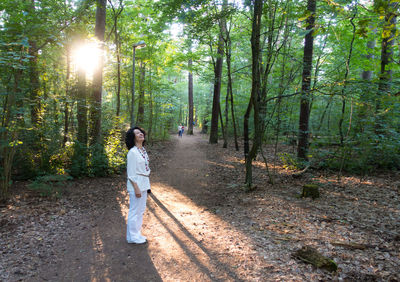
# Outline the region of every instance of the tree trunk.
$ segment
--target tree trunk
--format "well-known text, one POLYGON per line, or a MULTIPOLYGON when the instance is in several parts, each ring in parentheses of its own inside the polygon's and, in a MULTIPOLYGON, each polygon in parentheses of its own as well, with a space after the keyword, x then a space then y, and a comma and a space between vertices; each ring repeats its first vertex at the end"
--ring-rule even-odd
POLYGON ((149 71, 149 85, 148 89, 149 93, 149 122, 147 136, 148 134, 148 141, 153 140, 152 135, 153 117, 153 104, 152 85, 152 74, 151 69, 152 71, 152 67, 150 64, 149 71))
POLYGON ((78 72, 77 85, 77 99, 78 97, 77 106, 77 124, 78 122, 77 139, 78 141, 85 146, 87 145, 88 138, 87 133, 87 116, 86 93, 86 75, 84 70, 79 68, 78 72))
POLYGON ((357 14, 357 8, 355 8, 355 12, 350 20, 350 22, 353 28, 352 31, 352 39, 350 44, 349 53, 346 63, 346 69, 343 81, 343 85, 341 93, 342 103, 342 109, 338 127, 339 127, 340 143, 342 147, 344 144, 344 136, 342 126, 344 120, 346 105, 346 100, 345 93, 347 85, 347 80, 350 68, 350 63, 353 49, 353 45, 355 38, 356 27, 355 26, 353 22, 357 14))
POLYGON ((213 102, 212 111, 211 126, 209 142, 210 144, 214 144, 218 143, 218 122, 220 102, 221 83, 222 77, 223 53, 224 43, 223 36, 221 28, 220 29, 216 64, 214 70, 214 87, 213 102))
POLYGON ((189 112, 189 119, 188 130, 187 134, 189 135, 193 135, 193 110, 194 112, 193 105, 193 85, 192 66, 192 59, 190 58, 188 62, 188 67, 189 71, 188 76, 188 92, 189 112))
MULTIPOLYGON (((22 69, 13 69, 12 71, 14 79, 14 83, 13 87, 9 87, 8 91, 9 95, 7 95, 2 114, 1 125, 2 128, 7 128, 7 130, 0 130, 0 150, 1 154, 0 159, 0 201, 6 200, 8 196, 8 190, 10 186, 11 182, 11 178, 12 166, 15 153, 17 146, 11 146, 9 145, 17 140, 18 132, 18 127, 13 126, 13 122, 15 118, 17 119, 19 118, 18 114, 14 116, 15 108, 18 104, 17 99, 20 95, 21 90, 19 85, 22 74, 22 69)), ((16 123, 19 123, 18 119, 16 123)))
POLYGON ((394 38, 396 34, 396 12, 394 9, 398 4, 397 2, 393 2, 388 0, 387 3, 387 8, 385 16, 385 21, 383 29, 381 49, 381 65, 379 82, 377 99, 376 100, 376 118, 375 125, 377 134, 380 135, 385 134, 384 130, 385 126, 385 122, 384 117, 380 112, 382 107, 382 98, 390 94, 391 87, 392 81, 392 75, 393 71, 390 69, 390 65, 393 61, 393 49, 395 41, 394 38))
POLYGON ((69 127, 69 104, 68 100, 70 96, 70 84, 69 86, 70 80, 70 70, 71 62, 70 45, 66 45, 66 76, 65 95, 64 118, 64 128, 63 145, 61 146, 65 147, 65 145, 68 139, 69 127))
MULTIPOLYGON (((116 112, 116 116, 119 116, 120 114, 120 107, 121 101, 120 97, 121 87, 121 69, 120 71, 121 66, 120 51, 121 45, 119 40, 119 36, 117 32, 118 31, 115 31, 116 41, 115 39, 117 58, 117 99, 116 112)), ((117 27, 114 28, 117 30, 117 27)))
POLYGON ((106 0, 97 0, 96 18, 95 31, 95 36, 99 43, 98 47, 100 51, 98 68, 94 70, 93 80, 92 95, 91 99, 90 128, 90 144, 93 145, 96 143, 100 143, 101 125, 101 114, 102 92, 102 83, 103 61, 104 39, 106 19, 106 0))
POLYGON ((226 131, 224 126, 222 113, 221 110, 221 106, 219 106, 219 115, 221 124, 222 132, 223 136, 224 144, 223 148, 227 148, 226 131))
MULTIPOLYGON (((230 100, 231 108, 231 115, 234 134, 234 138, 235 146, 236 151, 239 151, 238 138, 236 124, 234 109, 234 104, 233 93, 232 84, 231 63, 231 44, 230 35, 228 31, 226 33, 227 36, 226 41, 226 53, 227 73, 228 78, 227 93, 227 100, 230 100)), ((226 121, 226 125, 227 127, 227 123, 226 121)))
POLYGON ((39 95, 40 91, 39 78, 39 74, 37 68, 37 61, 38 57, 37 46, 36 41, 30 40, 29 43, 30 47, 29 48, 29 68, 30 90, 30 96, 31 118, 31 122, 34 127, 38 127, 41 122, 41 104, 39 95))
POLYGON ((249 112, 250 104, 252 102, 254 111, 254 120, 255 138, 254 136, 252 147, 247 156, 245 162, 246 172, 245 181, 247 190, 252 190, 252 161, 256 156, 259 148, 261 135, 259 131, 260 131, 260 127, 259 104, 261 96, 261 88, 260 61, 260 41, 261 25, 263 4, 263 0, 255 0, 254 5, 254 13, 252 23, 251 45, 252 53, 252 87, 250 101, 246 114, 247 116, 249 112))
POLYGON ((310 94, 311 74, 312 67, 313 47, 313 40, 314 42, 313 32, 315 24, 316 0, 308 0, 307 9, 310 14, 307 19, 307 28, 306 28, 308 32, 305 37, 304 52, 303 62, 302 85, 302 91, 300 103, 299 133, 299 136, 297 152, 297 157, 301 160, 308 161, 309 137, 309 127, 310 105, 310 100, 311 92, 310 94))
POLYGON ((145 65, 141 60, 140 67, 140 71, 139 88, 138 107, 138 112, 137 123, 139 126, 143 126, 144 120, 144 106, 145 86, 145 65))
POLYGON ((117 95, 116 116, 118 117, 120 114, 120 104, 121 78, 121 59, 120 52, 121 48, 120 37, 118 31, 118 18, 119 16, 122 12, 124 8, 122 2, 122 0, 120 0, 118 12, 116 10, 112 2, 113 1, 109 1, 110 4, 112 9, 113 15, 114 24, 113 28, 114 34, 114 42, 116 50, 117 68, 117 95))

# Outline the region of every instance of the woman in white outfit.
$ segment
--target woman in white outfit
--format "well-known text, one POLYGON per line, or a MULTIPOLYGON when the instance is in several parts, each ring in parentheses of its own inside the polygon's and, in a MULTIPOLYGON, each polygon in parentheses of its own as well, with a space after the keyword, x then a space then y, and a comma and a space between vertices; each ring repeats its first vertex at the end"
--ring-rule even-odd
POLYGON ((130 204, 127 223, 127 242, 135 244, 143 244, 147 242, 146 238, 141 234, 141 230, 148 192, 150 192, 150 183, 149 179, 150 171, 148 154, 143 146, 145 139, 145 131, 137 126, 128 130, 126 134, 126 144, 129 150, 127 157, 127 189, 129 193, 130 200, 130 204))

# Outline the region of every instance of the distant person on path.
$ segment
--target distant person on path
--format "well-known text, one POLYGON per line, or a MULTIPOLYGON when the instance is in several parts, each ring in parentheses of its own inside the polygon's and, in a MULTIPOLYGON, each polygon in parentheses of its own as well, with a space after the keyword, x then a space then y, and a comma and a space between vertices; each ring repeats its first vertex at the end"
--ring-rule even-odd
POLYGON ((126 134, 126 145, 129 150, 127 157, 127 189, 129 193, 130 203, 127 224, 127 242, 135 244, 143 244, 147 242, 147 239, 141 233, 141 229, 143 220, 143 216, 146 206, 147 195, 150 193, 150 183, 149 179, 150 171, 148 154, 143 146, 145 142, 145 136, 146 134, 144 130, 138 127, 135 127, 128 130, 126 134))
POLYGON ((183 135, 184 131, 184 126, 182 124, 181 129, 181 135, 183 135))
POLYGON ((181 137, 182 137, 182 127, 180 124, 178 127, 178 136, 181 137))

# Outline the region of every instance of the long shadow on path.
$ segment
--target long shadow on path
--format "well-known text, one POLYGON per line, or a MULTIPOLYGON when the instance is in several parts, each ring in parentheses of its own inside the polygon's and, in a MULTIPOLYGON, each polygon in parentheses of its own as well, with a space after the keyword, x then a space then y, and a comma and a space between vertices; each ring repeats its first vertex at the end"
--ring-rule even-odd
POLYGON ((122 176, 118 178, 111 178, 93 179, 86 183, 87 187, 75 187, 71 201, 75 204, 81 202, 75 209, 80 211, 70 236, 65 242, 60 242, 58 250, 60 261, 48 267, 39 273, 38 280, 46 281, 162 281, 155 267, 149 254, 148 245, 132 245, 125 242, 126 227, 125 214, 127 210, 127 199, 122 176))

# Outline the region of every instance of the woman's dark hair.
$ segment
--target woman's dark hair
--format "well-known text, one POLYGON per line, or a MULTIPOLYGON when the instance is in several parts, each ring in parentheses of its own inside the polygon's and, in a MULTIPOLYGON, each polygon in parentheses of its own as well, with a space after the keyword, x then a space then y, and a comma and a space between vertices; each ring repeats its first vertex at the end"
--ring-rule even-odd
MULTIPOLYGON (((125 139, 125 143, 128 149, 129 150, 135 146, 135 137, 134 130, 137 129, 141 131, 143 133, 144 137, 146 136, 146 132, 141 128, 136 126, 137 127, 130 128, 126 133, 125 139)), ((145 140, 143 143, 144 146, 145 142, 145 140)))

